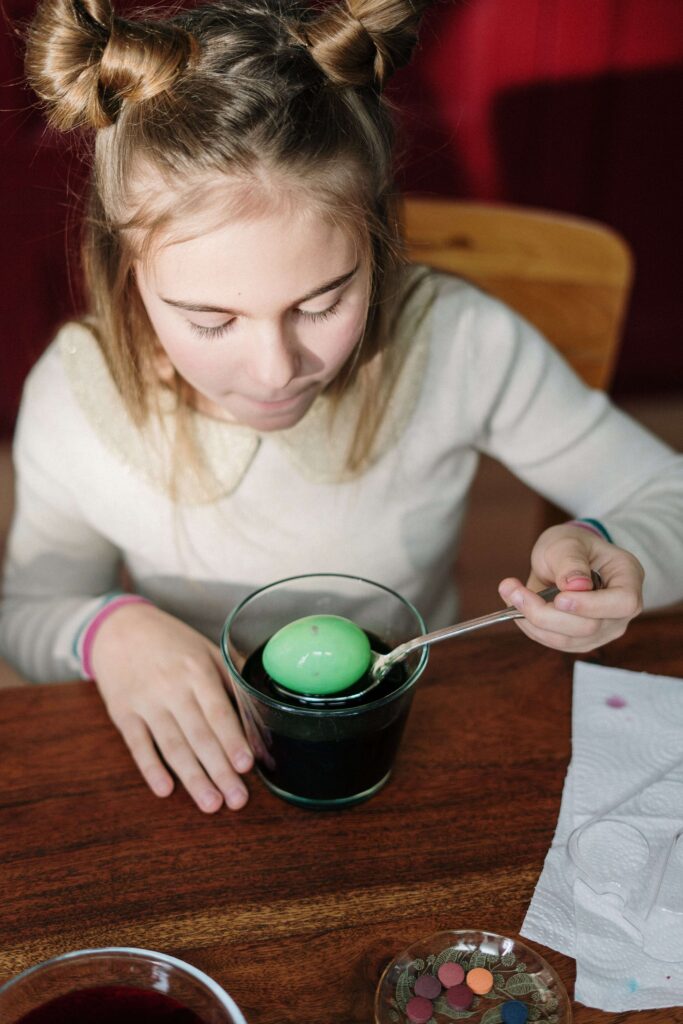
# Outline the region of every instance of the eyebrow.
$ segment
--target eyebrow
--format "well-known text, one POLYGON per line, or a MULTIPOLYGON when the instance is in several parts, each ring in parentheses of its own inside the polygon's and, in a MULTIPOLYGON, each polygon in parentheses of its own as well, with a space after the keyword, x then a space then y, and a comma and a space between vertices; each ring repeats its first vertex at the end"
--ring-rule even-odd
MULTIPOLYGON (((235 316, 244 315, 239 311, 212 305, 172 299, 160 296, 166 304, 192 312, 220 313, 235 316)), ((295 306, 310 300, 340 287, 348 282, 356 273, 358 269, 358 263, 352 270, 322 285, 295 301, 295 306)))

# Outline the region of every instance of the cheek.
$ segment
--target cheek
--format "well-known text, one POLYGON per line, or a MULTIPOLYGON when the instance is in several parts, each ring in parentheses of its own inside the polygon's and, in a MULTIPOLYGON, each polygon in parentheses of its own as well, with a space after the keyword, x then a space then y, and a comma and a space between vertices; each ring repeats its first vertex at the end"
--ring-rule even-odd
POLYGON ((327 352, 327 362, 329 366, 340 368, 353 351, 360 339, 365 325, 366 318, 364 314, 358 313, 350 317, 336 326, 336 330, 331 331, 330 343, 327 352))
POLYGON ((164 312, 149 316, 160 344, 171 361, 182 374, 184 370, 196 370, 200 371, 204 368, 211 368, 214 364, 217 345, 212 345, 211 339, 195 338, 185 324, 179 323, 177 318, 169 316, 164 312))

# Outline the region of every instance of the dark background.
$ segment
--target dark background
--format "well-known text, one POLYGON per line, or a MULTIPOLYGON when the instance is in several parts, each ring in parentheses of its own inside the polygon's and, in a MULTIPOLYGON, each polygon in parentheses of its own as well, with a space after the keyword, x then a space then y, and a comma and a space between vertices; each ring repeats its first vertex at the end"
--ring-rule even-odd
MULTIPOLYGON (((636 279, 613 390, 616 396, 683 393, 683 287, 680 252, 683 226, 681 125, 683 121, 683 0, 441 0, 427 14, 414 64, 397 75, 390 92, 400 110, 404 141, 399 180, 406 189, 423 193, 522 204, 573 213, 603 221, 622 233, 635 253, 636 279)), ((70 280, 66 265, 77 246, 73 207, 82 188, 83 168, 72 141, 47 130, 28 89, 22 83, 21 47, 15 29, 31 17, 32 1, 6 0, 0 42, 0 147, 0 326, 0 436, 10 436, 25 372, 54 334, 55 326, 79 306, 77 260, 70 280)))

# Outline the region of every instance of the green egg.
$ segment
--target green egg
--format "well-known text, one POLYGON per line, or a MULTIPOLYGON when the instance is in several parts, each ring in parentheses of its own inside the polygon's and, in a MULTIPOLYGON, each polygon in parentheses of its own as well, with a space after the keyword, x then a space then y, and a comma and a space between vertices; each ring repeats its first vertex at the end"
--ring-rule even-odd
POLYGON ((346 618, 333 615, 312 615, 294 621, 284 626, 270 638, 263 651, 262 660, 267 674, 280 685, 296 693, 325 696, 347 689, 363 676, 371 663, 371 650, 368 638, 362 629, 346 618))

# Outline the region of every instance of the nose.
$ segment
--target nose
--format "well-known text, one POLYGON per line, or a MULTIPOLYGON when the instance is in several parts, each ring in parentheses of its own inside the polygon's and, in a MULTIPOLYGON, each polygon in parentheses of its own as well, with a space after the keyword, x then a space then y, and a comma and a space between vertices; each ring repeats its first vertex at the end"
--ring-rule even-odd
POLYGON ((299 374, 301 358, 294 333, 288 331, 283 324, 267 324, 260 327, 254 340, 249 369, 249 375, 260 387, 271 392, 281 391, 299 374))

